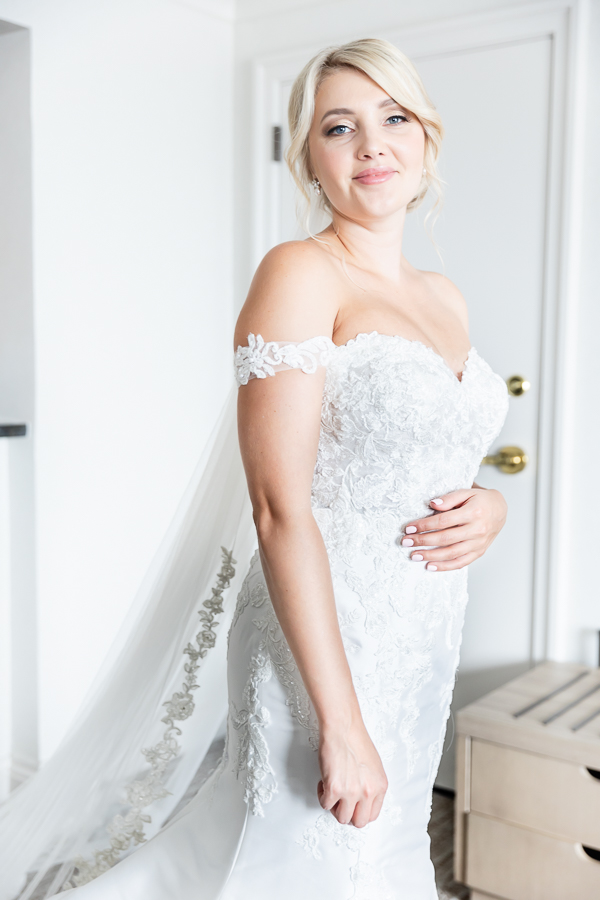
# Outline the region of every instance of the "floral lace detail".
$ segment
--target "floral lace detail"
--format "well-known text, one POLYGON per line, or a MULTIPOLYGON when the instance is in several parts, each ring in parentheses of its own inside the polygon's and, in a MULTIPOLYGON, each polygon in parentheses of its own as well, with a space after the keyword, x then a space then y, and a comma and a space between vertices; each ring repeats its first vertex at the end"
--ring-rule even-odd
POLYGON ((257 651, 250 664, 249 675, 243 694, 243 706, 238 710, 233 700, 230 705, 230 722, 240 735, 235 756, 234 771, 238 779, 243 772, 245 779, 244 799, 253 815, 264 816, 263 805, 269 802, 277 789, 277 783, 269 761, 269 750, 263 731, 270 723, 270 712, 260 701, 260 685, 268 682, 274 673, 286 692, 288 706, 293 717, 307 730, 310 745, 317 751, 319 737, 317 720, 297 667, 271 603, 266 585, 261 578, 252 585, 248 577, 241 588, 230 632, 248 607, 264 610, 262 617, 252 620, 252 624, 262 636, 257 651))
POLYGON ((279 342, 275 341, 265 342, 260 334, 256 335, 249 333, 248 338, 248 346, 238 346, 234 359, 234 368, 236 379, 239 385, 246 385, 251 378, 263 378, 274 375, 278 371, 288 368, 298 368, 307 374, 313 374, 320 365, 326 366, 335 345, 330 338, 323 336, 312 338, 302 342, 279 342))
POLYGON ((330 812, 325 812, 318 817, 314 825, 305 829, 301 838, 297 841, 307 854, 318 860, 322 860, 321 845, 323 840, 331 841, 335 847, 344 849, 356 856, 354 863, 349 869, 350 879, 354 889, 352 900, 395 900, 389 885, 382 873, 374 866, 361 860, 361 852, 366 844, 364 831, 360 831, 351 825, 341 825, 330 812))
POLYGON ((150 765, 150 770, 144 778, 130 783, 126 790, 126 798, 130 808, 126 815, 116 814, 107 827, 111 846, 103 850, 95 851, 93 862, 77 857, 73 862, 76 873, 63 885, 64 889, 81 886, 88 883, 113 866, 132 843, 139 844, 146 840, 144 829, 152 820, 150 815, 142 811, 155 801, 166 797, 169 793, 164 786, 163 778, 169 762, 178 755, 180 748, 175 736, 183 733, 176 723, 191 717, 195 706, 192 692, 197 689, 196 674, 200 666, 200 661, 215 644, 216 636, 217 616, 223 613, 223 591, 228 588, 235 573, 234 560, 231 552, 222 547, 223 562, 210 598, 204 601, 203 608, 198 612, 203 628, 195 637, 196 647, 189 642, 183 652, 190 659, 184 666, 185 676, 181 691, 173 694, 164 704, 168 714, 160 720, 167 725, 161 740, 152 747, 141 751, 150 765))
POLYGON ((350 869, 350 877, 355 889, 352 900, 395 900, 395 896, 393 893, 387 880, 381 871, 374 865, 364 862, 359 861, 355 866, 350 869))
POLYGON ((269 606, 264 617, 259 620, 253 620, 255 625, 264 635, 264 644, 277 677, 287 693, 287 704, 293 717, 308 731, 308 739, 312 748, 316 751, 319 745, 319 731, 316 717, 293 656, 285 638, 278 620, 269 600, 269 606))
POLYGON ((327 811, 319 815, 314 825, 306 828, 302 834, 302 838, 297 841, 303 848, 307 854, 318 860, 321 860, 320 842, 324 839, 331 840, 336 847, 343 847, 352 852, 358 853, 364 844, 364 835, 352 825, 343 825, 338 822, 331 812, 327 811))
POLYGON ((273 771, 269 763, 269 753, 268 746, 262 731, 270 722, 270 711, 260 703, 260 684, 268 681, 272 674, 271 662, 262 643, 259 651, 251 660, 249 678, 243 693, 244 707, 239 710, 231 702, 230 719, 233 726, 240 734, 237 746, 235 763, 233 770, 238 778, 244 773, 244 799, 253 815, 264 816, 263 804, 269 802, 278 788, 273 771))
MULTIPOLYGON (((245 579, 238 596, 236 607, 230 629, 230 634, 235 627, 240 617, 249 604, 254 608, 261 608, 266 602, 270 602, 268 591, 264 582, 260 580, 251 587, 249 579, 245 579)), ((257 550, 250 563, 250 569, 253 566, 258 555, 257 550)))
MULTIPOLYGON (((390 760, 403 746, 409 778, 421 753, 414 737, 420 713, 420 694, 433 676, 433 659, 438 650, 438 631, 442 628, 449 651, 458 645, 467 598, 466 569, 431 576, 399 544, 405 523, 432 513, 429 499, 472 484, 480 463, 504 421, 508 405, 506 386, 472 347, 460 382, 443 359, 423 343, 371 332, 336 348, 328 365, 324 389, 320 440, 312 488, 313 512, 323 535, 334 576, 352 590, 365 616, 359 632, 361 646, 368 638, 374 665, 358 670, 353 679, 369 728, 383 759, 390 760)), ((345 647, 351 644, 352 628, 344 630, 345 647)), ((352 666, 353 653, 347 653, 352 666)))

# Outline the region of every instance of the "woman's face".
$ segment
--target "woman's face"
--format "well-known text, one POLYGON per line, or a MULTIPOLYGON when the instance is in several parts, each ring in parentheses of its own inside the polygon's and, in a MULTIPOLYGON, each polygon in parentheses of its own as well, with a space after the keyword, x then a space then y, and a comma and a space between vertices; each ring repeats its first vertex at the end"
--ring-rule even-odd
POLYGON ((315 112, 309 136, 309 147, 312 172, 319 181, 333 208, 346 218, 362 222, 385 218, 404 209, 417 194, 422 176, 425 142, 423 127, 418 120, 407 112, 370 78, 357 70, 343 69, 327 77, 318 90, 315 102, 315 112))

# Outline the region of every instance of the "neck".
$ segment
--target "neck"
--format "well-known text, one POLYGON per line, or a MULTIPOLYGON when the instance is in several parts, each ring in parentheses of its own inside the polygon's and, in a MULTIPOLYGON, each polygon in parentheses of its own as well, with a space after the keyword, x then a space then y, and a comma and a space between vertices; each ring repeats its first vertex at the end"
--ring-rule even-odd
POLYGON ((361 269, 376 273, 393 282, 399 282, 405 262, 402 251, 403 232, 406 215, 405 208, 386 218, 361 221, 348 219, 335 211, 332 218, 332 223, 328 230, 336 234, 344 248, 350 262, 361 269))

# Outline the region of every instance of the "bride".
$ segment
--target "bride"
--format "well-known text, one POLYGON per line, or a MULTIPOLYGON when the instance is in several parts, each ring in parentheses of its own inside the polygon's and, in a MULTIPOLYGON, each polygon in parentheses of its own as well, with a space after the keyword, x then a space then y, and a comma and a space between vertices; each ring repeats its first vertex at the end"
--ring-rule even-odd
POLYGON ((231 507, 243 564, 240 492, 232 485, 234 435, 223 423, 196 491, 178 521, 173 546, 138 609, 138 631, 126 642, 56 758, 7 805, 3 870, 12 874, 6 898, 75 889, 79 900, 280 900, 401 900, 433 900, 436 894, 427 827, 456 670, 467 591, 467 566, 486 551, 504 523, 506 507, 501 494, 473 484, 481 460, 502 426, 508 405, 505 384, 469 344, 466 305, 458 289, 442 275, 416 270, 401 254, 405 218, 439 182, 436 170, 442 125, 413 66, 394 46, 381 40, 361 40, 316 54, 296 79, 291 96, 288 162, 302 192, 331 213, 331 224, 318 235, 274 247, 259 265, 235 332, 239 441, 258 542, 230 617, 227 657, 228 707, 225 750, 216 768, 189 802, 172 814, 212 739, 221 708, 219 656, 235 560, 227 547, 211 600, 204 602, 197 645, 188 642, 182 692, 166 693, 182 673, 171 657, 186 646, 200 579, 181 589, 183 545, 188 566, 215 573, 204 547, 228 540, 231 507), (149 775, 131 760, 163 703, 167 730, 147 755, 149 775), (127 772, 139 776, 128 787, 128 806, 121 807, 115 791, 127 772))

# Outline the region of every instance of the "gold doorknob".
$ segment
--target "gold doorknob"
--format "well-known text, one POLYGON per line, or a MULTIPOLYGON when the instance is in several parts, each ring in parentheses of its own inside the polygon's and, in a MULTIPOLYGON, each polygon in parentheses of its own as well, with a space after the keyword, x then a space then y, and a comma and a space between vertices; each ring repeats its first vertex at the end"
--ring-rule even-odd
POLYGON ((530 381, 519 375, 514 375, 506 380, 508 391, 511 396, 521 396, 529 390, 531 386, 530 381))
POLYGON ((506 446, 501 448, 496 454, 486 456, 482 461, 482 465, 495 465, 503 472, 507 474, 515 474, 523 470, 529 461, 525 452, 520 448, 516 446, 506 446))

